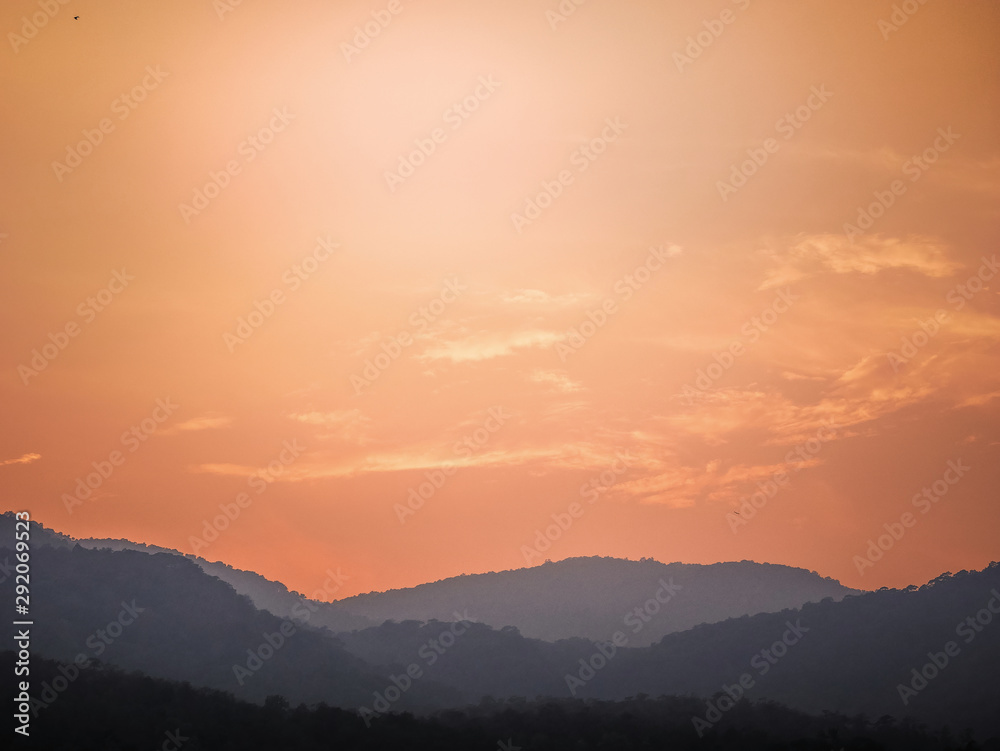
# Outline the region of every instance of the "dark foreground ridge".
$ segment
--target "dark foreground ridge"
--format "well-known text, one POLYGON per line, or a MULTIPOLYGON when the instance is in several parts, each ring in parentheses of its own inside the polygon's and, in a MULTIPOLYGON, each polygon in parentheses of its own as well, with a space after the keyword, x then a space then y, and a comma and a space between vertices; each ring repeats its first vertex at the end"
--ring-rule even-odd
MULTIPOLYGON (((441 751, 517 751, 611 751, 637 749, 740 751, 795 749, 806 751, 947 751, 998 751, 998 740, 981 744, 945 730, 935 732, 906 721, 898 724, 887 716, 876 721, 827 713, 817 718, 772 703, 742 701, 700 739, 690 720, 701 708, 698 699, 633 697, 620 702, 557 699, 491 701, 421 717, 410 714, 385 714, 367 724, 357 713, 323 705, 291 707, 281 696, 269 696, 263 706, 243 702, 226 693, 122 671, 101 663, 74 671, 72 666, 36 657, 32 670, 37 685, 50 684, 67 675, 74 676, 71 685, 33 719, 30 739, 17 738, 16 747, 52 751, 108 751, 112 749, 182 748, 186 751, 245 751, 282 749, 286 751, 435 749, 441 751)), ((12 675, 15 658, 13 652, 1 652, 0 671, 12 675)))

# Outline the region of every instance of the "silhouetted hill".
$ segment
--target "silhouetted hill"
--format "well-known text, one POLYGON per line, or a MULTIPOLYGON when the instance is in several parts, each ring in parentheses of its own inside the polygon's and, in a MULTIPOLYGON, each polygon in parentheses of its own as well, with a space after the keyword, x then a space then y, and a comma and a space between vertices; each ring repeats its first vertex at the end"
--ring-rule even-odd
MULTIPOLYGON (((283 583, 270 580, 255 572, 235 568, 222 562, 211 562, 205 559, 171 549, 123 540, 88 538, 76 541, 81 546, 91 549, 134 550, 151 553, 157 552, 182 556, 194 562, 207 573, 231 585, 240 594, 249 597, 256 607, 268 611, 281 618, 299 618, 303 607, 308 607, 311 614, 310 623, 315 626, 323 626, 335 631, 349 630, 376 625, 373 620, 353 613, 339 604, 325 601, 321 597, 328 597, 336 591, 336 587, 331 583, 327 590, 318 591, 313 598, 289 589, 283 583)), ((330 572, 326 581, 335 582, 338 578, 338 572, 330 572)))
MULTIPOLYGON (((310 614, 309 623, 314 626, 323 626, 335 631, 357 629, 377 624, 364 616, 354 615, 342 606, 328 601, 338 588, 332 583, 326 589, 316 592, 312 598, 288 589, 283 583, 270 580, 255 572, 238 569, 221 562, 211 562, 203 558, 180 552, 174 549, 134 542, 126 539, 92 538, 75 539, 47 528, 37 522, 32 522, 32 546, 37 547, 41 545, 70 548, 77 544, 89 549, 132 550, 151 554, 160 553, 179 556, 194 562, 207 573, 231 585, 239 594, 248 596, 256 607, 268 611, 281 618, 301 619, 302 608, 306 607, 310 614)), ((0 546, 6 540, 13 540, 14 521, 13 512, 4 512, 0 517, 0 546)), ((339 572, 330 572, 326 582, 336 582, 339 572)))
POLYGON ((857 592, 817 573, 787 566, 746 561, 708 565, 673 563, 665 564, 649 559, 637 561, 597 557, 573 558, 524 569, 455 577, 406 589, 360 595, 337 601, 346 609, 377 622, 388 620, 448 620, 455 609, 469 609, 481 621, 497 627, 515 626, 524 636, 552 641, 578 636, 595 640, 609 639, 613 632, 641 620, 643 627, 630 639, 630 646, 647 646, 667 634, 735 617, 796 607, 830 597, 836 600, 857 592), (647 621, 646 616, 658 607, 655 598, 662 588, 661 580, 678 588, 670 602, 647 621))
MULTIPOLYGON (((934 725, 950 724, 954 728, 974 727, 981 733, 1000 735, 1000 686, 995 678, 1000 662, 1000 564, 993 563, 984 571, 942 575, 926 585, 905 590, 883 590, 843 600, 807 604, 798 610, 756 615, 703 626, 669 635, 647 650, 621 650, 576 691, 579 696, 617 698, 640 693, 714 695, 748 675, 754 684, 745 693, 751 699, 767 698, 809 712, 831 711, 911 718, 934 725), (920 689, 904 697, 898 688, 902 684, 920 689), (944 654, 948 642, 953 642, 954 656, 944 654), (922 671, 931 678, 914 677, 913 670, 922 671), (935 659, 941 667, 924 667, 935 659), (967 618, 980 619, 969 625, 967 618)), ((595 650, 585 648, 576 658, 590 660, 595 650)), ((578 677, 582 667, 578 661, 572 674, 578 677)))
MULTIPOLYGON (((31 547, 42 545, 54 547, 72 548, 78 542, 70 537, 47 527, 36 521, 31 521, 31 547)), ((15 540, 15 511, 5 511, 0 514, 0 547, 12 548, 15 540)))
MULTIPOLYGON (((466 700, 477 701, 483 696, 575 696, 614 700, 640 695, 691 695, 717 698, 725 691, 754 700, 768 699, 811 713, 827 711, 919 721, 955 729, 973 728, 981 735, 1000 735, 1000 688, 994 678, 1000 659, 1000 613, 1000 565, 994 564, 983 571, 944 575, 923 587, 873 592, 836 601, 811 602, 798 609, 736 618, 671 634, 652 647, 634 648, 635 632, 621 625, 599 644, 580 638, 552 642, 524 639, 512 626, 497 632, 481 626, 462 635, 442 657, 435 678, 458 688, 466 700), (931 679, 915 678, 912 670, 923 670, 931 679), (943 669, 925 665, 933 659, 944 665, 943 669), (943 655, 950 640, 954 656, 943 655), (964 622, 969 617, 980 618, 974 626, 964 622), (919 690, 900 692, 900 684, 919 690)), ((340 636, 347 649, 365 660, 398 673, 427 640, 443 630, 443 624, 393 623, 340 636)), ((647 622, 636 621, 648 629, 680 599, 683 589, 647 622)), ((702 714, 709 713, 708 705, 702 702, 702 714)))
MULTIPOLYGON (((388 679, 370 670, 367 664, 348 653, 329 631, 316 629, 308 623, 308 611, 303 611, 303 622, 292 623, 255 608, 249 599, 182 556, 164 554, 40 546, 31 550, 31 591, 32 647, 34 654, 72 662, 78 654, 157 676, 229 691, 247 700, 262 701, 268 694, 281 693, 295 702, 326 702, 349 707, 370 703, 372 691, 384 688, 388 679)), ((454 702, 456 695, 426 682, 403 699, 401 706, 418 705, 424 695, 435 697, 435 691, 454 702)), ((12 577, 0 585, 5 601, 14 602, 12 577)), ((0 547, 0 560, 14 554, 0 547)))
POLYGON ((558 696, 566 694, 563 674, 572 663, 581 645, 593 647, 587 640, 568 640, 555 643, 523 638, 513 626, 498 630, 484 624, 406 621, 399 623, 388 621, 381 626, 338 635, 339 639, 351 653, 361 658, 383 673, 402 676, 410 665, 417 665, 426 676, 458 689, 464 702, 476 703, 486 696, 558 696))

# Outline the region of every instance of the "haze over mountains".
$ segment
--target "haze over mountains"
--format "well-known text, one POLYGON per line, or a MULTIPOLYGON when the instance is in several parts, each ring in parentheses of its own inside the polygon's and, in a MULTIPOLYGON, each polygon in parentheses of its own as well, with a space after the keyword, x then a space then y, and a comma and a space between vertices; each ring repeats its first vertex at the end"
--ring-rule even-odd
POLYGON ((666 564, 650 559, 635 561, 610 558, 576 558, 529 568, 454 577, 410 588, 363 594, 330 602, 341 585, 339 572, 330 571, 323 589, 307 594, 289 591, 286 586, 258 574, 165 548, 122 540, 94 538, 77 540, 42 528, 38 539, 57 546, 79 545, 91 549, 132 550, 185 556, 251 599, 257 607, 288 618, 305 596, 313 601, 311 624, 341 631, 378 625, 388 620, 451 621, 456 610, 471 612, 477 621, 499 628, 513 625, 523 636, 550 641, 575 637, 597 640, 608 639, 627 617, 643 624, 630 646, 648 646, 670 633, 730 618, 797 607, 830 597, 836 600, 860 592, 816 573, 787 566, 746 561, 707 565, 675 563, 666 564), (654 598, 662 583, 671 583, 683 594, 661 609, 654 598), (655 618, 645 611, 655 609, 655 618))
MULTIPOLYGON (((752 701, 775 700, 797 710, 915 718, 937 726, 970 727, 980 734, 1000 734, 995 708, 1000 705, 1000 690, 992 679, 1000 662, 1000 628, 990 624, 1000 605, 1000 566, 943 576, 922 587, 855 594, 811 572, 747 562, 702 566, 608 559, 575 559, 524 570, 450 579, 399 592, 361 596, 323 606, 255 575, 218 565, 217 570, 289 613, 286 617, 256 608, 249 597, 183 555, 125 549, 91 549, 33 524, 32 553, 33 654, 70 663, 80 656, 158 677, 221 690, 257 703, 278 694, 294 704, 324 702, 369 713, 459 707, 491 697, 578 697, 620 700, 641 695, 701 696, 704 717, 730 692, 752 701), (565 630, 575 614, 592 614, 583 627, 604 632, 596 639, 576 635, 551 641, 530 637, 515 626, 490 624, 476 606, 499 618, 479 592, 492 592, 506 604, 530 601, 561 616, 532 621, 565 630), (320 621, 408 613, 438 616, 332 630, 320 621), (782 587, 790 598, 798 588, 814 600, 771 611, 782 587), (741 614, 690 627, 697 615, 737 611, 741 614), (592 607, 603 596, 610 602, 603 614, 592 607), (370 607, 360 616, 350 609, 354 601, 370 607)), ((10 515, 3 515, 0 532, 12 540, 10 515)), ((13 552, 0 546, 0 562, 13 558, 13 552)), ((9 576, 0 587, 7 597, 13 581, 9 576)))
POLYGON ((340 601, 345 608, 378 622, 386 620, 447 620, 456 602, 485 622, 497 626, 515 625, 524 636, 551 641, 573 637, 606 640, 636 608, 656 611, 655 618, 645 619, 642 613, 630 616, 643 624, 631 646, 648 646, 670 633, 730 618, 797 607, 829 597, 837 600, 858 592, 817 574, 786 566, 749 562, 702 565, 676 563, 664 564, 651 559, 637 561, 595 557, 569 559, 532 568, 456 577, 407 589, 353 596, 340 601), (663 581, 680 588, 667 607, 657 607, 655 596, 663 581))

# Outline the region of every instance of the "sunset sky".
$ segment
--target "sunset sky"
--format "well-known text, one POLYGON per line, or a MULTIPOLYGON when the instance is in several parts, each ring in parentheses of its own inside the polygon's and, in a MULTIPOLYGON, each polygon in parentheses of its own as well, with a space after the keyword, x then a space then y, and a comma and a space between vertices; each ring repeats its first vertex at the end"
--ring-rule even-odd
POLYGON ((859 588, 899 587, 996 560, 1000 527, 1000 267, 1000 7, 990 1, 903 3, 912 14, 886 0, 582 3, 530 0, 483 4, 451 0, 269 3, 12 0, 0 8, 0 270, 2 330, 0 473, 1 504, 75 537, 119 537, 199 553, 312 592, 338 567, 349 579, 338 596, 588 554, 702 563, 748 559, 805 567, 859 588), (855 559, 908 512, 914 522, 863 574, 855 559), (193 545, 228 507, 234 517, 211 543, 193 545), (751 517, 746 500, 760 485, 773 491, 751 517), (550 547, 528 556, 555 516, 550 547))

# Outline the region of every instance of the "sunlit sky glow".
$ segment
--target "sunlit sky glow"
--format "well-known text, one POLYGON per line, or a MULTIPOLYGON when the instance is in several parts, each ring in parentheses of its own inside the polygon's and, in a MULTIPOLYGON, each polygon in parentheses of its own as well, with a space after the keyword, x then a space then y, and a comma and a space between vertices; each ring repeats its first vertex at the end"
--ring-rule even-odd
POLYGON ((992 270, 1000 236, 999 8, 991 2, 929 2, 891 31, 892 2, 587 2, 552 29, 553 2, 401 1, 389 24, 361 50, 343 47, 389 3, 243 2, 221 15, 211 0, 138 4, 105 0, 67 4, 32 37, 16 41, 37 3, 4 3, 0 20, 7 42, 0 71, 0 304, 4 312, 0 478, 3 503, 72 536, 122 537, 193 552, 192 538, 244 492, 251 501, 202 554, 312 592, 336 566, 349 577, 346 594, 527 565, 522 549, 575 502, 585 510, 540 558, 603 555, 700 563, 747 559, 806 567, 858 587, 903 586, 996 559, 1000 434, 1000 288, 992 270), (918 521, 862 576, 853 558, 908 510, 918 521), (951 460, 971 468, 924 514, 911 499, 944 477, 951 460), (789 479, 751 518, 734 525, 732 510, 781 472, 789 479), (400 519, 398 506, 442 467, 450 474, 417 511, 400 519), (725 12, 731 20, 690 63, 675 56, 725 12), (96 464, 113 469, 81 504, 66 503, 96 464), (582 489, 611 471, 615 484, 591 504, 582 489), (862 229, 858 213, 880 198, 888 207, 862 229), (405 178, 386 179, 413 152, 420 163, 405 178), (745 185, 719 190, 755 154, 745 185), (88 132, 97 145, 66 160, 88 132))

